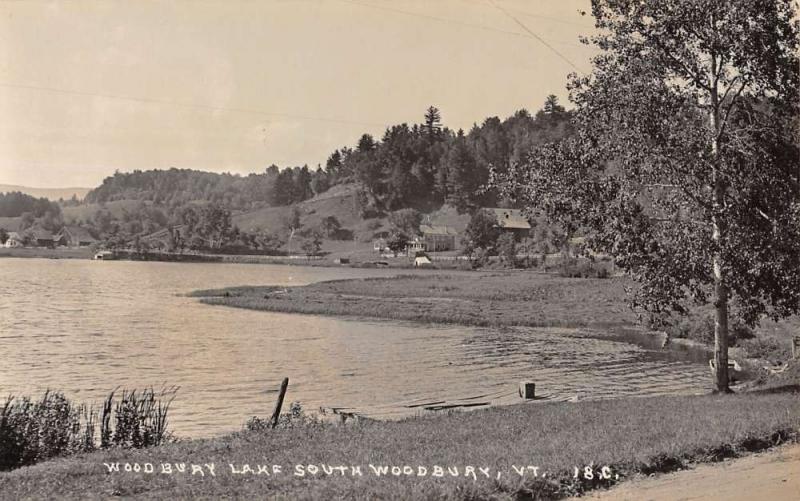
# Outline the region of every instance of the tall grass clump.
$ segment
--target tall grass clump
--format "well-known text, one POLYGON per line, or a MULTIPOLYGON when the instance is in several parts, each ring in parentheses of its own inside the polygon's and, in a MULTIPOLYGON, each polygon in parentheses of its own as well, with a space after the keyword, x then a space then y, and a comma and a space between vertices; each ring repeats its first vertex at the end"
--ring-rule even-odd
POLYGON ((35 401, 28 397, 17 398, 8 397, 0 412, 0 470, 7 470, 34 463, 54 457, 81 451, 92 450, 91 444, 86 439, 92 435, 87 430, 85 417, 88 413, 85 406, 72 404, 62 393, 46 391, 40 400, 35 401))
POLYGON ((113 391, 105 400, 102 412, 101 433, 101 447, 114 446, 128 448, 141 448, 159 445, 169 440, 171 436, 167 429, 167 412, 178 388, 171 388, 163 390, 159 395, 151 388, 147 388, 140 392, 123 390, 119 400, 115 400, 113 391), (110 426, 112 405, 114 409, 114 421, 113 434, 110 426))
POLYGON ((5 471, 47 460, 55 457, 113 447, 140 448, 159 445, 173 439, 167 428, 167 412, 178 388, 172 387, 156 393, 151 387, 141 392, 123 390, 119 398, 115 398, 116 389, 105 399, 102 408, 72 402, 60 392, 47 390, 38 401, 28 397, 8 397, 0 410, 0 471, 5 471))
POLYGON ((571 256, 563 257, 557 268, 558 275, 567 278, 596 278, 605 279, 611 276, 608 266, 601 263, 597 263, 592 260, 586 261, 571 256))
MULTIPOLYGON (((320 427, 325 424, 316 416, 306 413, 299 402, 292 402, 288 413, 281 413, 274 428, 285 429, 311 427, 320 427)), ((264 433, 273 429, 270 419, 253 416, 245 423, 244 428, 247 431, 264 433)))

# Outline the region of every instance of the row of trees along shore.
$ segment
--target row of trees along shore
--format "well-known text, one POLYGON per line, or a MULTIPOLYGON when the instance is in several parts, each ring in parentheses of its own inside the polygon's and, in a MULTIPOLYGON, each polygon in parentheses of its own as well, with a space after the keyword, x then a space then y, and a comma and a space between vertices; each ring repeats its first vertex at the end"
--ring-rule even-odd
POLYGON ((728 327, 731 314, 752 326, 765 316, 777 319, 797 312, 800 293, 800 191, 798 27, 792 2, 785 0, 664 0, 660 1, 592 0, 592 8, 599 34, 586 41, 598 46, 600 54, 593 59, 593 72, 586 76, 572 75, 568 86, 577 108, 574 117, 575 132, 566 140, 536 148, 520 166, 495 176, 495 182, 530 211, 541 211, 566 227, 579 227, 588 232, 590 248, 610 254, 638 283, 633 302, 658 320, 671 312, 684 313, 691 302, 713 304, 715 312, 715 385, 718 392, 729 392, 728 365, 728 327))

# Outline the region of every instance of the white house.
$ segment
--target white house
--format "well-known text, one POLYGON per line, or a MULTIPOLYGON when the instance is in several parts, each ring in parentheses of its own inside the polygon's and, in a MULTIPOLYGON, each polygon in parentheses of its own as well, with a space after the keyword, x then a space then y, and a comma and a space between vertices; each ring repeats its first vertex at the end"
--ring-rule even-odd
POLYGON ((10 232, 6 241, 4 245, 6 248, 23 247, 23 241, 20 235, 16 232, 10 232))

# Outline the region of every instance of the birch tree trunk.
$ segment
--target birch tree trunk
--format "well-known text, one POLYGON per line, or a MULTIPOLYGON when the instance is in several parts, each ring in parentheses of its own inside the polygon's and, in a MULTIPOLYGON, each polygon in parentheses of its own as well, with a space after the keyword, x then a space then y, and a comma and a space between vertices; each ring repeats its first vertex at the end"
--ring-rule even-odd
POLYGON ((710 118, 713 137, 711 146, 713 161, 713 200, 712 239, 716 246, 713 256, 713 263, 715 326, 714 337, 715 391, 721 393, 729 393, 728 356, 728 307, 729 293, 725 280, 725 273, 720 248, 726 236, 724 221, 724 216, 720 213, 724 210, 725 184, 720 171, 719 157, 720 123, 720 104, 719 100, 717 55, 711 54, 711 111, 710 118))

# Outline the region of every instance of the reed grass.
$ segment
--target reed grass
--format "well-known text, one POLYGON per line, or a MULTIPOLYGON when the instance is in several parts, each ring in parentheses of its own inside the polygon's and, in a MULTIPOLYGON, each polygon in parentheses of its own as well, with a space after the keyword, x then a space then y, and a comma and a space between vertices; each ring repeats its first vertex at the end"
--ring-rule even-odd
POLYGON ((178 388, 168 387, 157 392, 151 387, 138 392, 134 390, 112 391, 99 408, 83 403, 72 402, 61 392, 48 390, 38 401, 27 396, 19 397, 9 396, 0 411, 0 471, 9 470, 62 456, 114 447, 123 448, 140 448, 156 446, 169 442, 174 438, 168 430, 168 410, 178 388), (99 443, 97 431, 99 423, 99 443))

